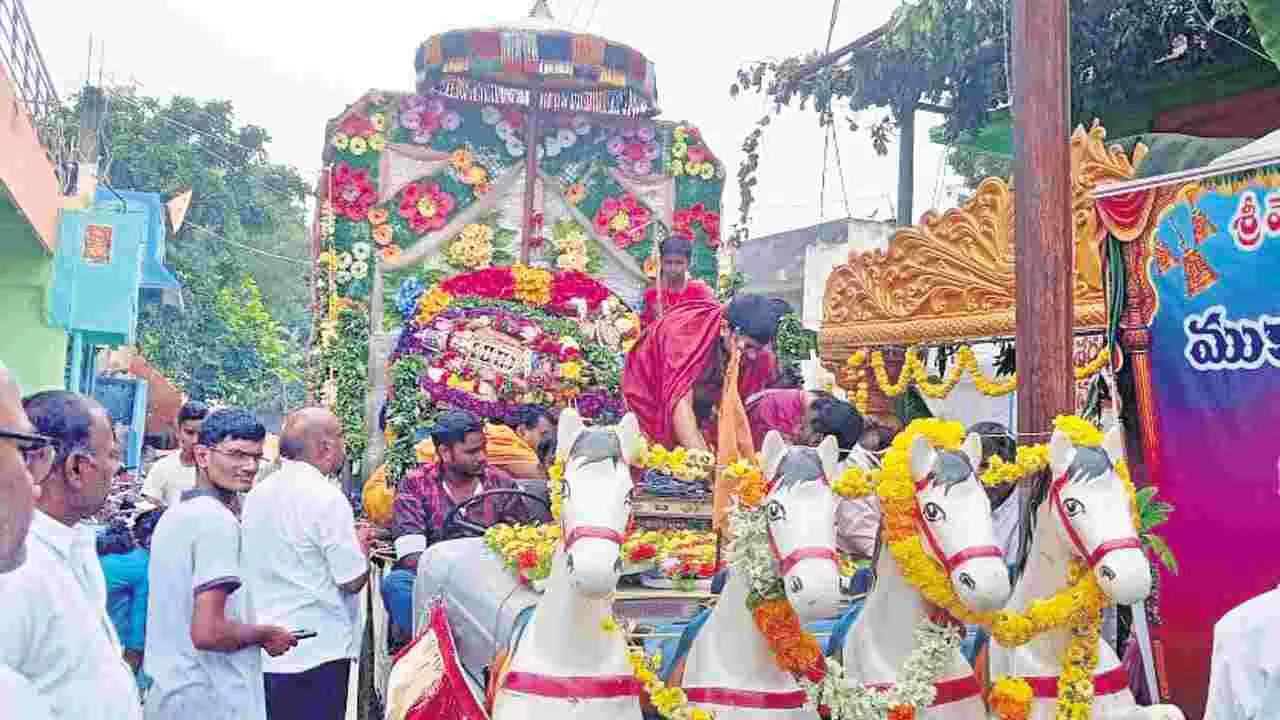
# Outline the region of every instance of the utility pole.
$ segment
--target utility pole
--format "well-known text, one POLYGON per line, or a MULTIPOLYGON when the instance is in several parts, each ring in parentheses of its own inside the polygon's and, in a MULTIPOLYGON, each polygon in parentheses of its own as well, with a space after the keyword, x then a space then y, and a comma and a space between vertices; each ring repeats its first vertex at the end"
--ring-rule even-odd
POLYGON ((1012 29, 1014 145, 1016 321, 1018 430, 1030 442, 1046 442, 1055 416, 1074 413, 1072 224, 1070 213, 1070 161, 1068 137, 1070 83, 1068 78, 1070 30, 1068 4, 1062 0, 1015 0, 1012 29))

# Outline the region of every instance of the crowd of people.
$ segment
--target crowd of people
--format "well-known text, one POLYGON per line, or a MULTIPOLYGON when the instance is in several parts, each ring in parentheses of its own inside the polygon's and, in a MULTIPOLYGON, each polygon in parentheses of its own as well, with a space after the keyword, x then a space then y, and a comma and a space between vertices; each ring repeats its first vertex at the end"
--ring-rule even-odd
MULTIPOLYGON (((396 561, 377 588, 369 587, 371 535, 334 479, 348 463, 341 423, 328 409, 309 407, 292 412, 282 424, 278 467, 264 465, 265 426, 248 410, 187 403, 176 418, 179 449, 153 466, 143 485, 141 512, 98 533, 84 523, 101 510, 122 463, 109 412, 90 396, 50 390, 25 397, 6 369, 0 369, 0 672, 0 716, 26 719, 123 720, 338 720, 346 717, 353 665, 362 645, 360 593, 379 592, 391 618, 393 644, 404 644, 413 636, 413 588, 425 549, 498 522, 541 522, 548 519, 546 477, 554 452, 556 416, 548 407, 522 406, 510 418, 481 418, 463 409, 444 410, 417 451, 420 464, 398 483, 389 535, 396 561)), ((753 453, 770 430, 794 444, 811 445, 833 435, 845 460, 873 463, 890 445, 897 427, 874 423, 832 394, 783 386, 772 348, 785 304, 745 294, 722 306, 706 286, 688 279, 689 243, 671 238, 662 245, 662 281, 645 296, 644 331, 626 359, 621 392, 648 439, 668 447, 753 453)), ((1215 720, 1272 717, 1280 710, 1280 677, 1273 672, 1280 639, 1280 590, 1251 600, 1217 624, 1209 714, 1215 720)), ((839 549, 868 561, 879 551, 880 512, 874 497, 840 501, 835 520, 839 549)), ((1023 542, 1020 488, 988 488, 998 541, 1007 559, 1019 557, 1023 542)), ((982 422, 970 429, 982 437, 982 471, 993 457, 1014 462, 1017 443, 1006 427, 982 422)))

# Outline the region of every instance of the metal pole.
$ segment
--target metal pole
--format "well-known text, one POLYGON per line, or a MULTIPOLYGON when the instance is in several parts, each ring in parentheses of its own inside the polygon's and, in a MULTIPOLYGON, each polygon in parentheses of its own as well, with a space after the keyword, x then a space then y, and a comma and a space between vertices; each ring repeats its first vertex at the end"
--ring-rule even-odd
POLYGON ((913 205, 914 179, 915 112, 913 103, 909 109, 899 112, 897 118, 899 129, 899 167, 897 197, 897 223, 901 226, 911 225, 914 220, 913 205))

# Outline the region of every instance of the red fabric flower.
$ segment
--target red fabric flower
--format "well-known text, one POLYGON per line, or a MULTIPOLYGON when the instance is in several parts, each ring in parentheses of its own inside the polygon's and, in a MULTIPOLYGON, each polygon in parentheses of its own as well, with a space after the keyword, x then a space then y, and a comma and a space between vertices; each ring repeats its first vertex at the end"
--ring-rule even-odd
POLYGON ((453 277, 443 282, 440 288, 454 296, 476 296, 494 299, 509 299, 513 296, 515 280, 509 267, 495 267, 453 277))
POLYGON ((367 170, 362 168, 352 168, 347 162, 340 162, 333 172, 333 194, 330 200, 336 215, 342 216, 354 222, 360 222, 365 220, 370 209, 376 204, 377 196, 367 170))
POLYGON ((537 553, 534 549, 526 549, 517 556, 517 568, 524 571, 537 567, 539 563, 539 559, 537 553))
POLYGON ((708 153, 704 147, 689 147, 687 151, 687 156, 688 162, 695 164, 700 164, 708 159, 708 153))
POLYGON ((675 211, 673 215, 673 233, 677 236, 692 241, 696 238, 692 228, 696 224, 700 224, 707 236, 707 244, 711 247, 717 247, 720 243, 720 217, 718 213, 706 209, 704 204, 700 202, 688 208, 675 211))
POLYGON ((582 298, 586 303, 588 311, 594 311, 610 294, 608 288, 590 276, 577 271, 565 271, 554 274, 551 286, 551 307, 560 312, 566 313, 573 312, 571 301, 575 298, 582 298))
POLYGON ((340 131, 345 134, 352 137, 369 135, 373 133, 374 129, 371 122, 368 118, 354 115, 343 120, 340 126, 340 131))
POLYGON ((654 558, 657 553, 657 549, 655 545, 646 543, 636 546, 631 553, 631 561, 637 562, 654 558))
POLYGON ((443 228, 448 223, 448 217, 457 204, 454 197, 440 188, 439 184, 411 183, 404 189, 399 210, 400 215, 408 220, 413 231, 419 234, 443 228))
POLYGON ((611 238, 617 247, 626 248, 639 242, 644 238, 651 215, 650 210, 641 204, 634 195, 629 193, 620 198, 606 198, 594 218, 594 224, 598 232, 611 238))

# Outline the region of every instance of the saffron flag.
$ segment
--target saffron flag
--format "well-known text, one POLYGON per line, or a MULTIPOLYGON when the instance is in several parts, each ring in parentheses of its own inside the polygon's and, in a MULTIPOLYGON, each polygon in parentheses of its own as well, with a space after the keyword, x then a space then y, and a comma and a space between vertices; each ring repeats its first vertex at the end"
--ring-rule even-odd
POLYGON ((191 203, 193 191, 188 189, 187 191, 171 199, 166 205, 168 211, 172 232, 175 236, 179 232, 191 203))
MULTIPOLYGON (((738 388, 741 363, 741 350, 735 342, 731 348, 726 370, 719 409, 716 450, 717 468, 722 468, 742 458, 753 458, 754 452, 749 423, 743 402, 738 388)), ((729 478, 725 473, 717 472, 713 494, 713 526, 717 529, 721 528, 726 519, 731 499, 737 488, 736 481, 729 478)))

